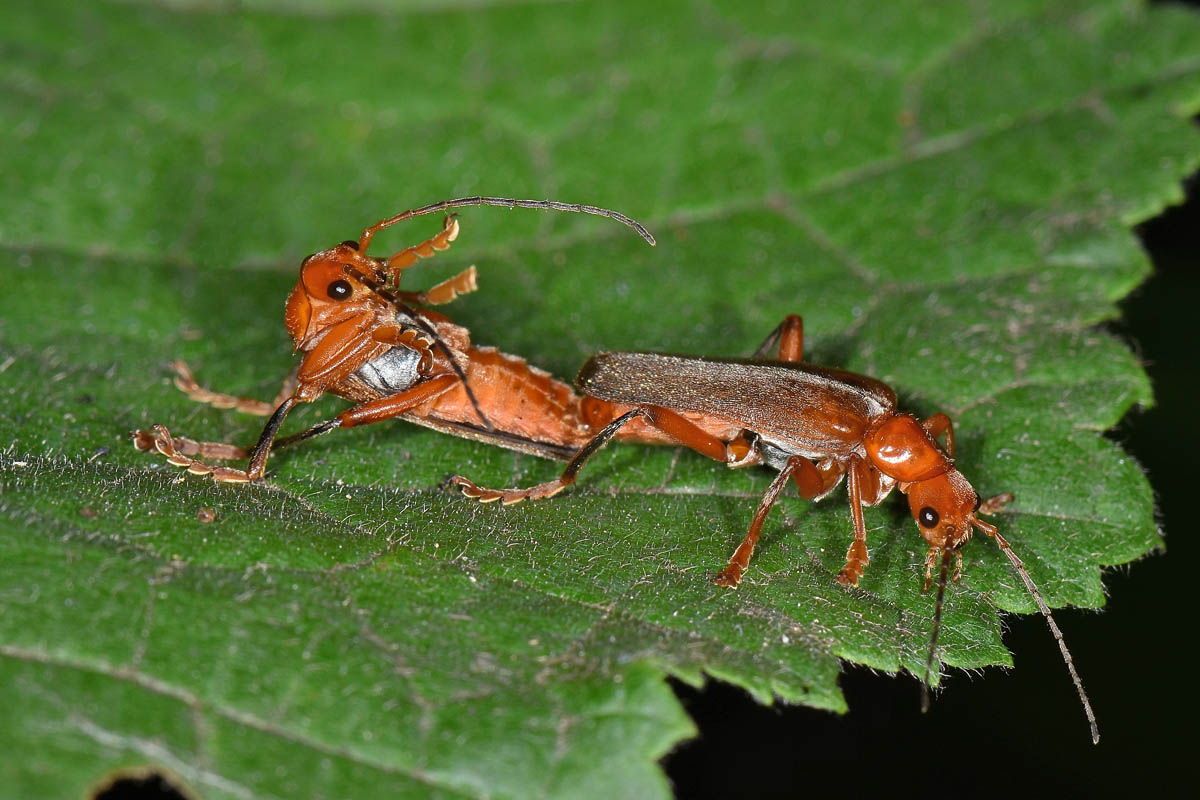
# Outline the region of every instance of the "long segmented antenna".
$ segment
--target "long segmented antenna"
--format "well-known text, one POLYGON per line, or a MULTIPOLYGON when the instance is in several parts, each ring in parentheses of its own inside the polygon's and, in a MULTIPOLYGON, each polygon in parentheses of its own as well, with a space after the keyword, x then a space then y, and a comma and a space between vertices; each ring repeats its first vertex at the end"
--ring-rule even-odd
POLYGON ((930 696, 929 692, 930 678, 940 631, 950 555, 950 548, 943 548, 938 583, 938 590, 936 598, 933 625, 922 684, 921 701, 921 713, 927 713, 930 706, 930 696))
POLYGON ((525 208, 589 214, 610 218, 633 229, 651 246, 656 245, 656 240, 643 225, 629 217, 618 212, 590 205, 572 204, 547 200, 527 200, 504 198, 475 196, 442 201, 404 212, 376 223, 364 230, 358 244, 358 251, 365 254, 372 238, 378 232, 406 220, 417 216, 435 213, 454 208, 485 205, 509 208, 525 208))
POLYGON ((974 519, 972 523, 993 537, 1014 567, 1046 620, 1051 632, 1059 647, 1071 678, 1081 700, 1090 728, 1093 744, 1097 744, 1099 740, 1098 725, 1092 708, 1062 634, 1040 592, 1022 561, 994 526, 974 519))
POLYGON ((434 329, 415 311, 377 281, 373 280, 352 267, 345 265, 343 271, 361 282, 378 296, 413 319, 416 325, 431 336, 435 344, 446 357, 461 382, 474 410, 487 430, 492 431, 494 428, 483 412, 464 372, 455 360, 448 347, 434 329))

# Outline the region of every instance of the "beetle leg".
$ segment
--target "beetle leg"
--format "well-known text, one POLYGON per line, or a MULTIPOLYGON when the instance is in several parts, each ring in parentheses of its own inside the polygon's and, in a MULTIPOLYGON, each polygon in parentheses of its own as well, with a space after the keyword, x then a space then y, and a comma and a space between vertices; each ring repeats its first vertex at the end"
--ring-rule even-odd
POLYGON ((581 448, 559 478, 527 489, 498 490, 481 487, 463 476, 453 475, 443 485, 457 487, 466 496, 485 502, 502 501, 505 506, 527 499, 542 499, 553 496, 575 482, 577 474, 591 456, 612 438, 618 430, 635 417, 641 417, 651 426, 673 438, 680 443, 717 461, 727 462, 726 444, 703 430, 682 416, 659 406, 639 406, 612 421, 581 448))
MULTIPOLYGON (((835 469, 827 470, 823 473, 819 466, 806 459, 801 459, 802 463, 797 469, 793 476, 793 480, 797 487, 799 496, 807 500, 812 500, 828 492, 831 484, 835 485, 840 479, 841 473, 835 469)), ((801 457, 796 456, 788 460, 791 461, 801 457)))
POLYGON ((942 552, 941 548, 935 547, 929 547, 926 554, 925 563, 926 568, 925 573, 925 580, 923 588, 923 592, 928 592, 932 584, 934 568, 937 564, 939 556, 942 552))
POLYGON ((176 440, 163 425, 155 425, 152 433, 137 430, 134 434, 134 445, 141 450, 148 450, 151 446, 166 458, 169 463, 186 469, 193 474, 210 475, 218 482, 233 482, 242 483, 261 478, 265 470, 265 466, 275 435, 289 412, 300 400, 294 396, 286 399, 275 410, 265 427, 256 445, 249 455, 249 463, 246 471, 220 466, 216 467, 190 457, 189 451, 194 450, 193 454, 216 458, 225 458, 240 448, 214 443, 201 443, 183 438, 176 440))
MULTIPOLYGON (((846 471, 846 465, 840 458, 827 458, 815 463, 815 468, 821 479, 821 489, 816 495, 809 495, 800 490, 800 495, 806 499, 815 501, 822 499, 834 490, 840 482, 846 471)), ((797 484, 798 491, 802 488, 797 484)))
POLYGON ((741 468, 762 464, 762 457, 756 446, 757 436, 750 434, 743 430, 735 437, 726 443, 726 450, 727 466, 734 468, 741 468))
POLYGON ((1013 493, 1003 493, 982 502, 976 513, 980 513, 989 515, 1001 512, 1007 504, 1014 499, 1013 493))
POLYGON ((432 257, 438 251, 444 251, 448 249, 459 233, 459 225, 456 215, 450 214, 445 217, 443 230, 433 237, 416 245, 404 249, 389 257, 386 262, 386 270, 396 281, 401 271, 416 264, 420 259, 432 257))
MULTIPOLYGON (((157 424, 151 432, 138 430, 134 434, 134 445, 140 450, 155 449, 172 464, 186 469, 193 474, 210 475, 218 482, 246 482, 259 479, 265 474, 265 466, 279 429, 290 410, 302 400, 294 396, 288 398, 276 408, 253 450, 249 452, 249 464, 245 470, 211 465, 191 457, 226 459, 246 457, 246 450, 235 446, 173 437, 165 427, 157 424)), ((351 408, 331 420, 311 427, 303 432, 280 440, 280 445, 292 444, 339 427, 350 427, 382 421, 400 415, 448 390, 458 379, 453 375, 439 375, 398 394, 376 399, 351 408)))
POLYGON ((387 420, 405 413, 445 392, 460 381, 455 374, 440 374, 399 393, 374 399, 346 410, 336 417, 339 427, 353 427, 387 420))
POLYGON ((402 302, 411 305, 440 305, 449 303, 461 295, 476 291, 478 287, 476 266, 472 265, 465 270, 425 291, 417 292, 400 291, 396 293, 402 302))
POLYGON ((798 315, 793 314, 787 316, 768 336, 754 353, 754 358, 764 358, 770 349, 778 342, 778 360, 786 362, 797 362, 802 361, 803 351, 803 327, 802 318, 798 315))
POLYGON ((707 433, 701 428, 681 415, 659 406, 642 406, 649 424, 671 437, 681 444, 711 459, 725 463, 730 460, 725 442, 707 433))
POLYGON ((863 515, 860 489, 862 462, 854 457, 849 465, 847 481, 852 520, 854 531, 854 538, 848 550, 845 565, 836 578, 842 585, 856 585, 864 569, 870 563, 866 543, 866 529, 863 515))
POLYGON ((233 460, 249 458, 249 451, 239 446, 224 443, 210 442, 202 442, 182 437, 172 437, 163 425, 155 425, 152 431, 138 430, 133 433, 134 447, 141 451, 155 450, 169 459, 179 455, 221 460, 233 460))
POLYGON ((937 413, 922 422, 922 426, 935 441, 940 437, 943 432, 947 435, 946 449, 948 457, 953 458, 955 452, 953 422, 945 413, 937 413))
POLYGON ((640 407, 627 412, 611 422, 584 445, 568 464, 559 478, 525 489, 496 490, 479 486, 469 479, 459 475, 450 476, 442 485, 456 487, 466 496, 486 503, 501 500, 504 505, 510 505, 526 499, 543 499, 554 496, 575 482, 578 472, 596 451, 601 448, 627 423, 635 417, 649 418, 646 409, 640 407))
POLYGON ((247 482, 249 478, 245 471, 221 466, 212 466, 191 458, 190 455, 201 455, 207 458, 238 458, 247 456, 246 450, 230 445, 222 445, 218 443, 200 442, 184 438, 175 439, 163 425, 155 425, 152 431, 137 430, 134 434, 134 444, 137 449, 144 451, 153 449, 165 457, 169 464, 187 469, 192 474, 210 475, 216 480, 222 482, 247 482))
POLYGON ((181 359, 170 364, 175 373, 173 381, 177 388, 186 394, 195 402, 210 405, 219 409, 233 409, 242 413, 268 417, 286 398, 294 393, 296 385, 296 369, 289 373, 275 399, 269 403, 252 398, 247 398, 216 392, 200 386, 196 381, 188 365, 181 359))
POLYGON ((824 481, 814 464, 803 456, 791 456, 765 492, 745 537, 715 581, 717 585, 735 589, 739 584, 744 571, 747 567, 767 516, 790 477, 797 486, 801 496, 810 499, 821 493, 824 481))

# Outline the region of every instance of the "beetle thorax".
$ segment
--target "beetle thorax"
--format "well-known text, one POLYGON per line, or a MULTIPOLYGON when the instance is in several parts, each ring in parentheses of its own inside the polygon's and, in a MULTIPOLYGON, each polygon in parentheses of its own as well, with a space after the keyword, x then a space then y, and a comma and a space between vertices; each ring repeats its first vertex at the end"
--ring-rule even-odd
POLYGON ((883 473, 902 482, 923 481, 945 473, 953 469, 953 463, 914 416, 899 413, 886 419, 864 437, 864 445, 867 456, 873 465, 883 473))

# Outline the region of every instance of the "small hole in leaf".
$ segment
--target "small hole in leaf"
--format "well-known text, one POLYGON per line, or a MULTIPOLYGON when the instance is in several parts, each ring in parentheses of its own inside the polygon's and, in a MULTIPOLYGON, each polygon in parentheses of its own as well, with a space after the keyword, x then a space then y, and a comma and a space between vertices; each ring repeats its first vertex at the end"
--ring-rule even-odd
POLYGON ((137 767, 121 769, 109 775, 94 788, 89 796, 90 800, 194 800, 195 796, 185 788, 182 781, 176 776, 161 768, 137 767))

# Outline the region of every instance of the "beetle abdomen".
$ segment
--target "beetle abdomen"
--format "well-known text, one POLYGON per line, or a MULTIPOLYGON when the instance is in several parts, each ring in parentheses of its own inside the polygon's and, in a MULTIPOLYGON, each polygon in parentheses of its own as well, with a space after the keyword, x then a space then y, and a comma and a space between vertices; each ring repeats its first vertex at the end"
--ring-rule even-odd
POLYGON ((354 375, 367 385, 384 395, 392 394, 409 388, 415 384, 420 377, 418 369, 422 357, 422 353, 410 347, 398 346, 390 349, 380 356, 362 365, 354 375))

